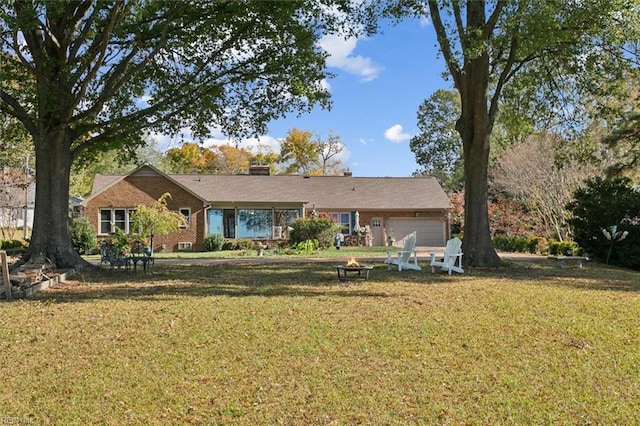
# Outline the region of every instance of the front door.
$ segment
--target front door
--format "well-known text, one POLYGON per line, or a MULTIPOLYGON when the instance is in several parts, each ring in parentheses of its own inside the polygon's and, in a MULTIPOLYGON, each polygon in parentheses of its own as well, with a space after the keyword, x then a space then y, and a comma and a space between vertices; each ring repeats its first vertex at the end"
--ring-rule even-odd
POLYGON ((382 218, 371 218, 372 239, 373 237, 372 244, 374 246, 384 246, 385 242, 383 241, 382 224, 382 218))

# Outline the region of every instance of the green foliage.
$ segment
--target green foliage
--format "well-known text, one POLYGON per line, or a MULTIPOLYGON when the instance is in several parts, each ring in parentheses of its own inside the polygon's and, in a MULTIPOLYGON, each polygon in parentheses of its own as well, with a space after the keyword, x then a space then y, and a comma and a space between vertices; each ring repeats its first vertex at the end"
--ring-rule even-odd
POLYGON ((410 148, 416 158, 416 163, 424 168, 418 173, 436 177, 446 191, 458 191, 464 186, 462 156, 462 141, 455 127, 456 121, 461 115, 460 96, 457 91, 445 90, 438 90, 420 105, 418 111, 418 121, 419 133, 410 139, 410 148))
POLYGON ((226 239, 223 244, 222 250, 248 250, 252 248, 254 244, 252 240, 248 239, 226 239))
POLYGON ((0 240, 0 248, 1 250, 24 249, 28 248, 29 244, 27 241, 23 240, 16 239, 13 239, 9 240, 0 240))
POLYGON ((143 240, 148 244, 148 240, 151 235, 165 235, 180 229, 180 226, 186 225, 186 218, 181 214, 177 212, 169 210, 167 206, 167 199, 171 198, 170 193, 165 193, 154 203, 150 206, 142 205, 138 205, 135 210, 131 215, 131 229, 134 230, 138 237, 143 240))
POLYGON ((121 254, 130 252, 130 243, 129 239, 125 233, 120 228, 116 227, 114 231, 111 234, 112 242, 116 252, 121 254))
POLYGON ((87 254, 94 254, 98 248, 97 233, 87 218, 81 217, 73 220, 70 225, 70 235, 74 249, 80 254, 84 255, 87 254))
POLYGON ((608 179, 596 178, 587 182, 586 187, 578 190, 574 193, 574 200, 567 207, 573 216, 569 221, 573 231, 575 241, 591 256, 601 261, 609 260, 610 264, 636 269, 640 269, 640 259, 637 247, 640 247, 640 193, 633 189, 631 182, 628 178, 614 178, 608 179), (607 236, 603 230, 609 231, 613 225, 619 233, 628 232, 625 239, 616 242, 616 237, 607 236))
POLYGON ((295 247, 298 243, 310 240, 317 240, 320 248, 325 249, 331 247, 334 242, 334 238, 340 227, 329 217, 309 217, 311 218, 300 219, 296 221, 291 225, 293 229, 290 233, 290 243, 295 247))
POLYGON ((517 236, 497 235, 492 240, 495 248, 500 251, 550 255, 575 255, 579 254, 580 250, 576 242, 572 241, 559 241, 555 239, 533 236, 526 237, 522 236, 517 236))
POLYGON ((295 247, 298 253, 307 254, 311 253, 319 249, 319 241, 316 239, 306 239, 308 240, 298 242, 295 247))
POLYGON ((206 251, 218 251, 222 250, 225 243, 225 240, 222 234, 210 234, 205 237, 204 242, 204 247, 206 251))
MULTIPOLYGON (((36 174, 57 184, 38 188, 35 217, 37 223, 46 215, 51 226, 35 227, 30 250, 47 256, 58 266, 87 266, 73 250, 68 236, 67 213, 71 167, 74 162, 89 164, 94 156, 114 149, 125 162, 133 158, 149 133, 177 136, 187 127, 194 139, 203 139, 215 129, 221 129, 226 136, 239 137, 265 133, 268 122, 292 112, 303 112, 330 105, 330 93, 321 83, 327 76, 325 51, 318 47, 318 40, 325 35, 357 35, 373 32, 378 14, 375 8, 341 2, 339 13, 321 2, 279 2, 157 1, 142 0, 133 2, 67 1, 3 2, 0 11, 0 50, 3 61, 0 65, 0 117, 10 116, 19 121, 32 137, 36 155, 36 174)), ((83 193, 87 188, 86 182, 79 182, 78 187, 83 193)))
POLYGON ((570 241, 560 241, 553 239, 548 239, 548 254, 552 255, 565 256, 571 256, 579 254, 580 250, 577 243, 570 241))

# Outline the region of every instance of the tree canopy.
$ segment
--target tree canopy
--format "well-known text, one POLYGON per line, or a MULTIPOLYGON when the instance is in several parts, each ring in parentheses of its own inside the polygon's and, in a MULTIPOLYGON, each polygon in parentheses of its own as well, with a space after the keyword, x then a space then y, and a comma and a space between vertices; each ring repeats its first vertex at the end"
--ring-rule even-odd
POLYGON ((519 96, 529 105, 537 104, 560 115, 576 117, 579 95, 612 86, 629 66, 626 56, 630 33, 637 35, 638 9, 636 3, 623 0, 616 1, 566 2, 519 0, 515 1, 453 0, 409 0, 400 3, 414 13, 431 18, 441 52, 454 86, 460 95, 461 113, 455 127, 462 139, 465 182, 465 263, 473 265, 498 264, 499 260, 491 241, 487 204, 488 194, 488 167, 490 155, 490 140, 501 101, 506 95, 519 96), (633 31, 625 32, 626 27, 633 27, 633 31))
POLYGON ((339 154, 344 150, 344 146, 341 142, 340 137, 331 133, 325 142, 319 138, 315 139, 312 132, 294 128, 289 131, 286 138, 281 143, 279 163, 282 164, 284 173, 297 173, 311 175, 332 175, 339 174, 342 170, 342 164, 339 158, 339 154))
POLYGON ((49 258, 59 266, 83 268, 86 264, 73 250, 69 235, 67 217, 70 167, 84 152, 117 149, 123 154, 134 151, 143 144, 145 132, 153 131, 175 136, 186 126, 196 138, 208 135, 213 127, 221 128, 228 136, 239 136, 263 132, 268 121, 288 113, 309 111, 314 105, 329 106, 329 95, 321 82, 328 74, 325 69, 325 54, 315 42, 327 32, 344 35, 370 28, 363 19, 373 18, 366 10, 354 9, 349 1, 201 1, 187 2, 165 1, 69 1, 17 0, 12 2, 4 1, 0 13, 0 49, 8 59, 0 70, 0 113, 18 119, 34 139, 37 173, 36 211, 29 255, 49 258))
POLYGON ((420 105, 417 113, 419 133, 410 139, 410 147, 416 158, 416 163, 424 168, 417 173, 431 175, 436 177, 445 190, 450 192, 460 190, 463 184, 462 144, 459 133, 455 130, 455 124, 460 114, 460 100, 459 95, 456 91, 448 90, 439 90, 434 93, 420 105))

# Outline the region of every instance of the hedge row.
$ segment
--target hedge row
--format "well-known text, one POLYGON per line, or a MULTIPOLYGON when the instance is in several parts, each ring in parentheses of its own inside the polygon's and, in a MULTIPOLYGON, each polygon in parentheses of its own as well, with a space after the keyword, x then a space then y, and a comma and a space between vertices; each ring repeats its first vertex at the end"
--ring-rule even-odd
POLYGON ((22 249, 26 249, 29 245, 27 241, 19 239, 16 239, 12 240, 0 240, 0 250, 22 249))
POLYGON ((514 236, 498 235, 493 238, 494 247, 498 250, 509 252, 518 252, 547 255, 575 255, 579 254, 579 247, 574 241, 560 241, 553 239, 549 239, 542 237, 530 236, 532 237, 514 236))

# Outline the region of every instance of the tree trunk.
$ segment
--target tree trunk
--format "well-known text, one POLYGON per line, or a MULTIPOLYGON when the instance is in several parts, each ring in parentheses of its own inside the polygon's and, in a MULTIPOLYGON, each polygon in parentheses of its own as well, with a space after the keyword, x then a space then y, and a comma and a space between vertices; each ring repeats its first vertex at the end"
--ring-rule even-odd
POLYGON ((65 140, 64 134, 56 133, 51 134, 43 133, 41 137, 34 138, 37 165, 35 202, 33 231, 29 249, 29 257, 31 262, 50 260, 59 268, 72 268, 78 270, 90 265, 74 250, 69 233, 69 181, 72 156, 69 149, 70 143, 65 140))
MULTIPOLYGON (((488 208, 488 166, 490 145, 489 141, 493 123, 490 120, 487 94, 489 74, 489 58, 488 53, 485 49, 482 53, 466 56, 462 78, 463 84, 460 88, 462 113, 456 127, 462 138, 465 176, 465 210, 463 243, 464 247, 464 261, 467 266, 487 266, 500 264, 500 259, 493 246, 489 225, 488 208)), ((468 6, 468 29, 482 28, 484 24, 484 2, 469 1, 468 6)), ((477 46, 481 46, 483 40, 476 40, 477 46)))

